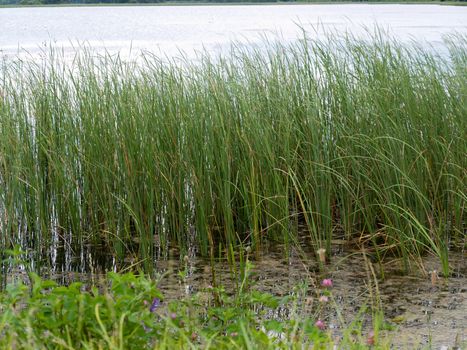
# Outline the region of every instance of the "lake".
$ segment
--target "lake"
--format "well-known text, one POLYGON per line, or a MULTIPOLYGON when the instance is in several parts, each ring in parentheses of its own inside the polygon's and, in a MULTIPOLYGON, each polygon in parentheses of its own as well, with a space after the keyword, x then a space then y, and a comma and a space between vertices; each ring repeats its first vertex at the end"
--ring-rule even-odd
POLYGON ((20 48, 22 54, 36 55, 51 44, 71 53, 74 47, 85 44, 100 50, 105 49, 110 52, 133 53, 148 50, 159 55, 172 57, 180 54, 180 50, 190 56, 197 50, 205 49, 211 52, 223 51, 234 41, 252 44, 262 43, 265 37, 280 38, 282 42, 292 41, 302 36, 302 28, 306 30, 309 36, 318 36, 330 31, 344 32, 349 31, 357 35, 363 35, 368 27, 371 31, 376 24, 402 41, 415 40, 429 43, 435 47, 441 43, 443 35, 454 32, 467 33, 467 7, 431 5, 399 5, 395 4, 373 5, 366 4, 320 5, 241 5, 201 6, 144 6, 0 8, 0 55, 6 56, 17 55, 20 48))

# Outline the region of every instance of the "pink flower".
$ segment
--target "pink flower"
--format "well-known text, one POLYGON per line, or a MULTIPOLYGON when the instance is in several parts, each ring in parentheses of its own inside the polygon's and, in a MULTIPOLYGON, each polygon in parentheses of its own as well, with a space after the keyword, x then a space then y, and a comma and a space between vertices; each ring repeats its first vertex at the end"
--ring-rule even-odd
POLYGON ((374 333, 375 332, 371 331, 369 333, 366 341, 367 345, 375 345, 374 333))
POLYGON ((320 296, 319 301, 319 302, 323 303, 327 303, 329 300, 329 298, 327 296, 324 295, 320 296))
POLYGON ((321 330, 324 330, 326 327, 325 323, 321 320, 317 320, 315 323, 315 326, 321 330))
POLYGON ((323 279, 323 281, 321 283, 322 286, 328 288, 328 287, 332 287, 333 285, 332 279, 323 279))
POLYGON ((177 316, 176 313, 171 313, 170 316, 171 319, 174 320, 178 317, 177 316))

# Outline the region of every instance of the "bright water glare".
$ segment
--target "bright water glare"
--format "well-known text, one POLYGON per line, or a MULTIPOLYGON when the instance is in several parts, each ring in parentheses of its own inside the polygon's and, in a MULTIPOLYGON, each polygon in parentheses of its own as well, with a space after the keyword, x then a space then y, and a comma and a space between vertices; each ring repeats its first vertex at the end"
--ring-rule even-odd
POLYGON ((70 7, 0 8, 0 56, 9 57, 18 55, 35 57, 52 45, 64 49, 65 54, 73 54, 75 47, 84 44, 98 51, 119 52, 123 54, 150 51, 162 56, 175 57, 182 51, 190 58, 198 50, 206 50, 211 53, 224 52, 233 41, 255 45, 264 41, 264 36, 278 38, 285 43, 301 37, 303 28, 311 36, 318 36, 330 31, 343 33, 349 30, 356 35, 365 35, 365 28, 374 28, 375 24, 402 41, 421 41, 440 48, 443 36, 455 32, 467 34, 467 7, 431 5, 400 5, 388 4, 380 5, 358 4, 336 5, 311 5, 263 5, 175 6, 70 7))

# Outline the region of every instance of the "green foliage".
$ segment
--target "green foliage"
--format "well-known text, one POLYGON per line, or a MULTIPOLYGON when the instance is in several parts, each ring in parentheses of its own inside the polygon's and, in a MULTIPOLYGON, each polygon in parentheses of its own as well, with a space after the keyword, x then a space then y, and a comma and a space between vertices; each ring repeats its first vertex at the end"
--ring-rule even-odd
MULTIPOLYGON (((250 288, 227 294, 224 288, 210 288, 189 298, 158 304, 161 296, 154 281, 142 275, 109 273, 99 286, 87 286, 81 283, 73 283, 68 286, 59 286, 54 282, 42 279, 32 273, 30 286, 17 282, 9 284, 0 295, 0 335, 0 347, 19 349, 172 349, 184 348, 223 349, 239 348, 284 349, 309 347, 326 348, 334 343, 330 332, 319 330, 314 324, 314 319, 299 311, 298 305, 302 302, 300 288, 291 296, 280 298, 250 288), (290 318, 271 318, 272 313, 279 307, 288 307, 291 311, 290 318)), ((339 345, 349 348, 365 348, 360 321, 356 320, 349 325, 339 345)), ((377 331, 383 323, 375 323, 374 327, 377 331)), ((381 338, 381 347, 385 344, 381 338)), ((248 270, 244 278, 249 276, 248 270)))
MULTIPOLYGON (((3 316, 0 328, 4 336, 0 342, 2 347, 13 344, 33 348, 39 345, 54 348, 80 348, 83 342, 93 343, 96 339, 103 344, 105 340, 115 332, 126 340, 116 339, 119 346, 135 349, 142 348, 147 345, 150 339, 144 328, 145 323, 154 326, 154 317, 144 305, 144 301, 161 296, 154 283, 148 279, 130 274, 121 275, 112 273, 108 275, 110 288, 104 285, 100 288, 94 287, 87 291, 82 283, 74 283, 66 287, 57 285, 54 281, 43 280, 35 274, 30 273, 31 283, 30 288, 22 283, 9 284, 4 293, 0 297, 0 304, 3 311, 3 316)), ((112 342, 111 346, 117 345, 112 342)))
POLYGON ((19 5, 37 5, 44 4, 40 1, 42 0, 20 0, 19 5))

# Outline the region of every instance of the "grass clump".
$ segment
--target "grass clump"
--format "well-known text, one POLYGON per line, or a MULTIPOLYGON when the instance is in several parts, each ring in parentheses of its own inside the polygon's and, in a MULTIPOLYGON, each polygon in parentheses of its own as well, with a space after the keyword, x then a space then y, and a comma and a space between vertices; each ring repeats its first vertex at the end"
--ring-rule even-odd
POLYGON ((401 256, 407 268, 427 251, 440 257, 445 275, 449 274, 448 251, 453 246, 465 245, 466 158, 466 38, 460 35, 445 43, 445 57, 415 44, 403 45, 381 35, 368 41, 342 37, 319 41, 304 39, 288 46, 270 42, 264 50, 234 48, 228 57, 214 58, 202 55, 197 62, 168 63, 146 54, 139 63, 127 62, 111 56, 96 57, 87 52, 78 53, 74 61, 66 63, 53 52, 39 63, 17 61, 4 62, 0 71, 0 213, 1 246, 6 247, 18 243, 43 257, 51 246, 61 246, 69 252, 79 252, 85 244, 101 245, 121 262, 129 251, 140 256, 150 270, 156 244, 166 250, 170 242, 186 250, 194 242, 203 255, 213 255, 218 246, 228 248, 250 243, 258 251, 266 240, 295 241, 300 222, 306 224, 310 245, 330 251, 331 240, 338 235, 368 247, 380 261, 387 255, 401 256))

